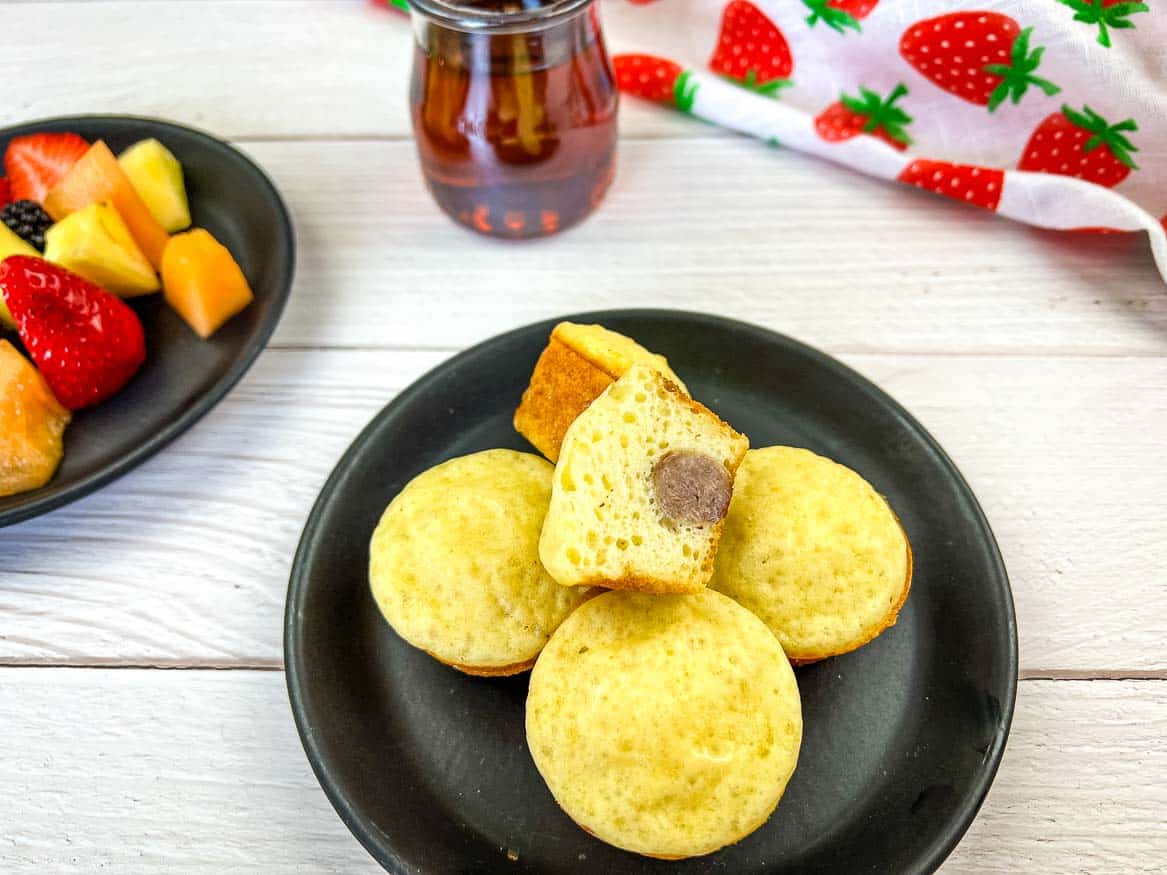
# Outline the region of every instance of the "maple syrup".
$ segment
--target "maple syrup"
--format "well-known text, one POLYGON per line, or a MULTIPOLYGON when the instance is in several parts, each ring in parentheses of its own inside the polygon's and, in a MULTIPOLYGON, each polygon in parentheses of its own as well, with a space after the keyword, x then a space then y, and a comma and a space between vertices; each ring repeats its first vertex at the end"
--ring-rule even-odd
POLYGON ((512 0, 483 0, 451 6, 440 0, 412 0, 416 53, 411 89, 411 106, 419 156, 426 183, 440 207, 458 222, 481 233, 506 238, 542 237, 568 227, 587 216, 603 197, 615 172, 617 91, 593 0, 560 0, 551 4, 522 6, 512 0))

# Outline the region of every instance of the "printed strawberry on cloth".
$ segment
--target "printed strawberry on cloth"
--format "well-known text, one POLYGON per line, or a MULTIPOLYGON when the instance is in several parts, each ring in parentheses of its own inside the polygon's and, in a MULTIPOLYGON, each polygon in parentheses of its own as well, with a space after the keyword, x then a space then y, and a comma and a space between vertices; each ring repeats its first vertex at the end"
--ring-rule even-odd
POLYGON ((1148 231, 1159 270, 1167 276, 1167 0, 999 0, 995 2, 918 0, 636 0, 642 6, 622 16, 622 27, 609 31, 619 86, 625 93, 667 104, 699 118, 891 180, 899 180, 1042 228, 1095 231, 1148 231))

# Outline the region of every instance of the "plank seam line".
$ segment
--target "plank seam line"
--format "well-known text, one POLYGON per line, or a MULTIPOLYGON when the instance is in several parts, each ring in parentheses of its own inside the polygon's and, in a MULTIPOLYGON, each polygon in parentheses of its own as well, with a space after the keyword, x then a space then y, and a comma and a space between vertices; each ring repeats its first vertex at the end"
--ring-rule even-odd
POLYGON ((1057 681, 1119 681, 1140 680, 1167 681, 1167 670, 1098 670, 1080 671, 1061 669, 1023 669, 1020 673, 1020 680, 1025 681, 1034 680, 1057 681))
MULTIPOLYGON (((1044 359, 1091 360, 1110 359, 1118 361, 1127 360, 1167 359, 1167 354, 1150 350, 1119 352, 1056 349, 1047 351, 982 351, 978 350, 956 351, 940 351, 858 348, 854 349, 820 346, 815 347, 833 356, 891 356, 929 358, 1012 359, 1044 359)), ((299 352, 379 352, 398 353, 429 352, 455 354, 472 346, 381 344, 312 344, 272 342, 267 345, 268 350, 299 352)))
MULTIPOLYGON (((258 671, 284 673, 283 661, 230 662, 198 661, 151 662, 147 661, 62 661, 13 658, 0 659, 0 668, 131 670, 154 671, 258 671)), ((1020 672, 1020 682, 1037 681, 1167 681, 1167 669, 1157 670, 1103 670, 1027 669, 1020 672)))
POLYGON ((131 661, 95 661, 83 662, 79 661, 29 660, 17 659, 0 659, 0 669, 9 668, 32 669, 86 669, 109 670, 176 671, 212 671, 217 672, 240 671, 255 671, 283 673, 284 667, 282 661, 248 663, 244 662, 184 661, 165 662, 131 661))
MULTIPOLYGON (((334 134, 298 132, 269 134, 243 133, 226 137, 227 141, 234 144, 303 143, 407 143, 415 140, 413 133, 389 134, 363 133, 334 134)), ((678 135, 674 133, 621 135, 621 143, 649 143, 670 140, 688 144, 701 142, 716 143, 732 138, 747 141, 755 141, 762 144, 761 140, 726 129, 724 134, 711 134, 705 131, 691 135, 678 135)))

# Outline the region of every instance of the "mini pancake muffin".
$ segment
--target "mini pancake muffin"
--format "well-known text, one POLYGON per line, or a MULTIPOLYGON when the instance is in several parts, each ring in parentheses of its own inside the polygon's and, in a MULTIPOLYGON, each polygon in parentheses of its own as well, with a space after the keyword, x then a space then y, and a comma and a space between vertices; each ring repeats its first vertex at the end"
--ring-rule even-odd
POLYGON ((556 469, 552 497, 540 544, 540 557, 553 578, 565 585, 584 585, 662 593, 690 593, 702 590, 713 573, 713 560, 732 492, 734 474, 748 447, 748 440, 652 367, 636 364, 610 386, 567 428, 556 469))
POLYGON ((644 364, 654 368, 685 392, 685 386, 670 368, 665 357, 649 351, 630 338, 599 325, 561 322, 553 329, 547 346, 540 356, 513 420, 515 428, 552 462, 557 462, 567 428, 605 389, 635 364, 644 364))
POLYGON ((551 579, 538 559, 538 540, 551 495, 552 466, 541 457, 499 448, 449 460, 416 476, 389 504, 371 540, 369 574, 372 593, 382 614, 402 638, 443 662, 473 675, 508 675, 528 669, 562 620, 589 595, 583 588, 564 588, 551 579))
POLYGON ((532 672, 526 710, 527 738, 532 757, 558 804, 586 831, 615 846, 647 856, 675 859, 706 854, 746 837, 766 821, 778 803, 797 762, 802 732, 801 702, 793 672, 777 640, 759 619, 724 595, 707 590, 695 595, 656 596, 626 591, 605 592, 577 609, 556 631, 532 672))
POLYGON ((759 616, 780 640, 789 658, 796 663, 810 662, 857 649, 894 623, 910 589, 913 559, 907 537, 888 503, 857 472, 805 449, 777 446, 749 451, 740 466, 710 586, 726 594, 759 616))

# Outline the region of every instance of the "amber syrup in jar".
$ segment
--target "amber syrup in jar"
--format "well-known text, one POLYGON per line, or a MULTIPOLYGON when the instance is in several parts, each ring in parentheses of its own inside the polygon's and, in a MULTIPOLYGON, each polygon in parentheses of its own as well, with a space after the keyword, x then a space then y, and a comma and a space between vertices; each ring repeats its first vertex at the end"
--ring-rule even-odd
POLYGON ((465 0, 454 7, 441 0, 415 0, 411 5, 417 42, 411 89, 412 116, 422 171, 432 195, 443 210, 460 223, 483 234, 508 238, 527 238, 548 235, 579 222, 601 201, 613 177, 616 151, 617 93, 595 6, 588 0, 569 0, 524 6, 512 0, 465 0))

